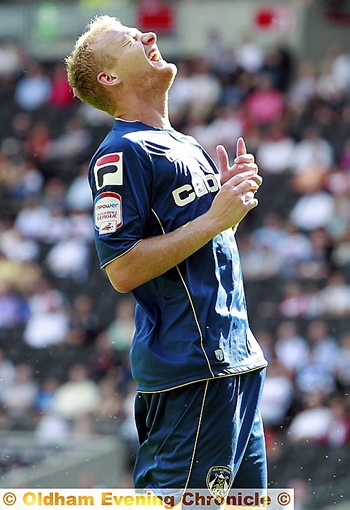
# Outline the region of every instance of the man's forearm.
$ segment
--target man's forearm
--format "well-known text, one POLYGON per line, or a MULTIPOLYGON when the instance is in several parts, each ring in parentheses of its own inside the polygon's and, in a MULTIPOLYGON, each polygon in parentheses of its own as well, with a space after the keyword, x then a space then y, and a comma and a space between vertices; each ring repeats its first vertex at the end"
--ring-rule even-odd
POLYGON ((214 237, 219 231, 216 226, 208 214, 204 214, 174 231, 170 233, 142 240, 135 244, 132 249, 120 257, 110 262, 106 267, 107 274, 113 286, 120 292, 125 293, 162 274, 174 267, 190 256, 202 247, 214 237))

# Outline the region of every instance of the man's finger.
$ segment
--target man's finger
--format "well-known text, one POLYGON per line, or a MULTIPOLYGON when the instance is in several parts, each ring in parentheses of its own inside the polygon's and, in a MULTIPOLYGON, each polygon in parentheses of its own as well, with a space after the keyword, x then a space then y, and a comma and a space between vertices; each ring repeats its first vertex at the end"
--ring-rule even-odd
POLYGON ((243 155, 247 153, 246 146, 243 138, 241 137, 239 137, 237 141, 236 152, 236 157, 243 155))
POLYGON ((216 148, 219 164, 220 169, 225 169, 227 168, 229 164, 229 160, 228 155, 226 150, 222 145, 218 145, 216 148))

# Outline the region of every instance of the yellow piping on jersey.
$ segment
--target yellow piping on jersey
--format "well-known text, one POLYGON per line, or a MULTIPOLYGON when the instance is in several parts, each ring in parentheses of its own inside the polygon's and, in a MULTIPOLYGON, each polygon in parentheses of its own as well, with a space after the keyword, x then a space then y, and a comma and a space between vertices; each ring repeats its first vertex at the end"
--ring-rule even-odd
MULTIPOLYGON (((176 269, 179 275, 187 294, 193 314, 196 325, 199 332, 200 338, 200 345, 206 359, 209 371, 214 379, 215 375, 211 368, 210 362, 206 352, 204 348, 203 341, 203 334, 199 323, 194 305, 187 286, 178 266, 179 265, 175 265, 176 269)), ((152 208, 152 211, 156 218, 164 235, 166 234, 161 222, 161 221, 156 212, 152 208)))
POLYGON ((193 384, 202 382, 211 381, 215 379, 227 378, 228 377, 233 377, 246 374, 255 371, 260 370, 267 367, 268 363, 267 362, 262 365, 260 365, 251 369, 233 373, 222 375, 215 376, 215 374, 213 378, 204 378, 191 381, 185 383, 161 390, 153 390, 149 391, 143 390, 137 390, 137 393, 144 394, 162 393, 173 390, 177 389, 193 384))

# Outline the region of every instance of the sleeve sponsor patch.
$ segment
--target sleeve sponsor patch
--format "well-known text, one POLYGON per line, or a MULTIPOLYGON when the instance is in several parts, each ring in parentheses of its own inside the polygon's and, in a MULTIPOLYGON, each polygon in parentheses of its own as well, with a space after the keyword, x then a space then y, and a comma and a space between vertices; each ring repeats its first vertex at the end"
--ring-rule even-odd
POLYGON ((122 212, 122 198, 118 193, 110 192, 104 192, 96 197, 94 203, 94 225, 99 234, 100 235, 112 233, 116 231, 123 223, 122 212))
POLYGON ((109 185, 123 185, 123 152, 116 152, 114 153, 107 154, 98 158, 93 169, 96 187, 97 191, 104 186, 109 185))

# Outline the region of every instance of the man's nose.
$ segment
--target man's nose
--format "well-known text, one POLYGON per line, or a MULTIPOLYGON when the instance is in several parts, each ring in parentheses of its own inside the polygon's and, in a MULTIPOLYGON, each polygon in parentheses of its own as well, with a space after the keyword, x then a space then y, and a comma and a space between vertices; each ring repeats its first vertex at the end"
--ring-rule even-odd
POLYGON ((141 40, 143 44, 147 45, 155 43, 157 41, 157 37, 155 33, 151 32, 146 32, 148 33, 143 33, 141 37, 141 40))

